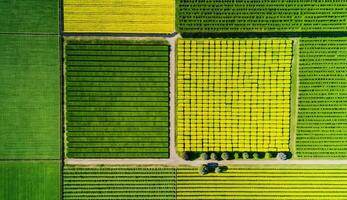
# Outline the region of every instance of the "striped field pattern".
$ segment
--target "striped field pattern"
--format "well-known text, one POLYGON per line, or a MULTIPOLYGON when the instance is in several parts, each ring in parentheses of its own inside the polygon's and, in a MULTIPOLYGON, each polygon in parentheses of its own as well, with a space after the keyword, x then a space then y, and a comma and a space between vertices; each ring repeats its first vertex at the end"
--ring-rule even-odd
POLYGON ((199 175, 196 168, 190 168, 186 169, 178 168, 177 177, 177 200, 193 200, 197 199, 204 200, 219 200, 233 199, 238 200, 243 199, 280 200, 308 199, 313 200, 323 199, 328 200, 347 199, 347 168, 335 167, 323 167, 319 168, 315 166, 298 166, 292 165, 289 167, 272 165, 260 167, 251 166, 238 167, 234 166, 229 168, 226 172, 219 174, 212 173, 204 176, 199 175))
POLYGON ((76 168, 67 166, 64 169, 64 200, 107 200, 111 199, 128 200, 175 200, 175 169, 167 168, 116 168, 106 167, 84 168, 80 167, 76 168))
POLYGON ((64 0, 64 32, 81 32, 126 33, 173 33, 175 28, 174 20, 175 20, 175 0, 94 0, 64 0))
POLYGON ((299 78, 300 82, 299 87, 299 106, 298 123, 296 145, 296 150, 298 158, 317 158, 340 159, 347 158, 347 125, 346 121, 347 115, 347 104, 346 100, 347 94, 347 81, 346 77, 347 73, 347 38, 304 38, 300 40, 300 67, 299 78))
POLYGON ((168 158, 169 95, 168 86, 169 82, 168 61, 169 47, 164 44, 150 44, 144 43, 128 44, 121 42, 103 40, 105 41, 68 41, 65 49, 66 79, 67 141, 67 156, 75 158, 96 158, 100 157, 115 158, 168 158))

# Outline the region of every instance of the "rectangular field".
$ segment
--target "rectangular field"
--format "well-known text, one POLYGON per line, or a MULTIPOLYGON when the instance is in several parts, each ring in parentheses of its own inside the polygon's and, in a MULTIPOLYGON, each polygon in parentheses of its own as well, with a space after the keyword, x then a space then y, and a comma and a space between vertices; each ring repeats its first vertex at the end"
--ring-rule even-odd
POLYGON ((270 152, 289 151, 290 99, 292 51, 292 40, 279 40, 259 39, 198 40, 184 39, 178 41, 177 52, 177 110, 176 114, 177 124, 177 145, 178 151, 222 151, 237 152, 241 151, 264 152, 270 152))
POLYGON ((297 130, 296 143, 296 150, 298 158, 313 158, 336 159, 342 159, 347 158, 347 126, 346 122, 347 114, 347 104, 346 100, 347 96, 347 81, 346 77, 347 73, 347 38, 306 38, 300 39, 299 86, 299 109, 297 130))
POLYGON ((162 33, 166 34, 173 33, 175 29, 175 0, 115 0, 64 0, 64 32, 85 32, 108 33, 162 33))
POLYGON ((169 136, 168 138, 169 125, 169 45, 156 42, 135 41, 114 41, 110 40, 80 41, 68 40, 65 47, 66 83, 66 114, 67 156, 71 158, 168 158, 169 136))
POLYGON ((347 15, 345 11, 347 8, 347 1, 325 0, 309 0, 305 1, 301 0, 246 0, 248 1, 239 0, 177 0, 177 31, 187 33, 223 33, 272 32, 342 32, 347 30, 347 15))
POLYGON ((213 173, 203 176, 199 175, 196 168, 177 168, 177 200, 209 199, 218 200, 233 199, 237 200, 244 199, 260 199, 264 200, 285 199, 291 200, 298 199, 316 199, 335 200, 347 198, 347 168, 342 166, 326 166, 306 165, 302 166, 296 165, 289 165, 285 166, 277 165, 258 166, 254 165, 245 166, 228 166, 228 170, 220 174, 213 173))
POLYGON ((134 168, 100 167, 93 167, 93 168, 66 166, 64 169, 64 200, 82 200, 86 199, 91 200, 106 200, 110 199, 133 200, 175 200, 175 169, 169 168, 134 168))
POLYGON ((58 34, 59 28, 59 1, 35 0, 4 0, 0 2, 0 33, 37 33, 54 34, 58 34))
POLYGON ((2 113, 0 120, 1 133, 0 136, 0 159, 59 159, 60 153, 60 88, 59 55, 59 38, 55 36, 0 35, 0 41, 1 47, 5 50, 0 53, 0 62, 1 66, 0 81, 1 85, 0 94, 0 109, 2 113))
POLYGON ((0 187, 1 185, 0 194, 0 200, 61 200, 60 187, 60 161, 34 161, 36 162, 28 161, 0 161, 0 187))

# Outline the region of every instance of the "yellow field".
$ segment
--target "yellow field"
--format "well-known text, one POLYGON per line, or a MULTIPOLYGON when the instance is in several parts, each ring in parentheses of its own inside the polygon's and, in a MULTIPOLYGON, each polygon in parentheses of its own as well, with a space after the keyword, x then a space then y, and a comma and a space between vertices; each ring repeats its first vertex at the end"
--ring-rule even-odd
POLYGON ((163 34, 173 33, 175 28, 175 0, 64 0, 64 32, 86 32, 109 33, 165 33, 163 34))
POLYGON ((290 99, 291 78, 292 40, 192 40, 184 39, 178 41, 177 52, 177 110, 176 114, 177 122, 177 151, 254 151, 258 152, 279 151, 289 151, 290 99))

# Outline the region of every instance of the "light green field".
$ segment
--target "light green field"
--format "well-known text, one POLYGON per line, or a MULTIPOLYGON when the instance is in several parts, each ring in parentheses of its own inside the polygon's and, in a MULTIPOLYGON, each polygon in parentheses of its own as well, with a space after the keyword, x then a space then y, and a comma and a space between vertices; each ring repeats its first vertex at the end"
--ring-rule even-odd
POLYGON ((0 199, 3 200, 60 200, 60 165, 59 161, 49 161, 47 162, 43 161, 39 162, 35 161, 36 162, 27 161, 29 162, 15 161, 16 162, 8 161, 1 161, 0 164, 0 199))
POLYGON ((59 159, 60 151, 60 127, 59 123, 60 103, 60 98, 59 79, 60 75, 59 68, 58 37, 54 36, 30 36, 8 35, 0 35, 0 43, 3 50, 0 54, 0 62, 1 66, 0 81, 1 85, 0 96, 0 107, 1 113, 0 124, 1 128, 0 135, 0 159, 59 159))
POLYGON ((58 34, 58 9, 59 1, 35 0, 4 0, 0 2, 0 33, 33 33, 58 34))

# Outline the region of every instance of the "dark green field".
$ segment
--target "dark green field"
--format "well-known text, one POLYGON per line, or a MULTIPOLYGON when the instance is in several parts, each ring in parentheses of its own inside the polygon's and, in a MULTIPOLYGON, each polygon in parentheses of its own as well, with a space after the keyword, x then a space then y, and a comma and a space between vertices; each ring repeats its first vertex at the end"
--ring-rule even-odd
POLYGON ((3 49, 7 49, 0 54, 1 71, 0 76, 1 89, 0 92, 0 109, 2 113, 0 120, 1 131, 0 138, 0 159, 59 159, 60 151, 60 114, 59 63, 58 36, 35 36, 13 35, 0 35, 0 43, 3 49))
POLYGON ((61 196, 60 187, 60 161, 14 161, 16 162, 8 161, 0 161, 0 183, 1 187, 0 192, 0 199, 3 200, 60 200, 60 194, 61 196))
POLYGON ((124 42, 110 41, 68 41, 65 50, 66 78, 67 142, 67 156, 71 158, 168 158, 169 94, 169 68, 168 45, 143 43, 131 44, 124 44, 124 42))
POLYGON ((57 34, 59 25, 58 16, 58 11, 59 1, 35 0, 2 0, 0 3, 0 33, 26 33, 57 34))

